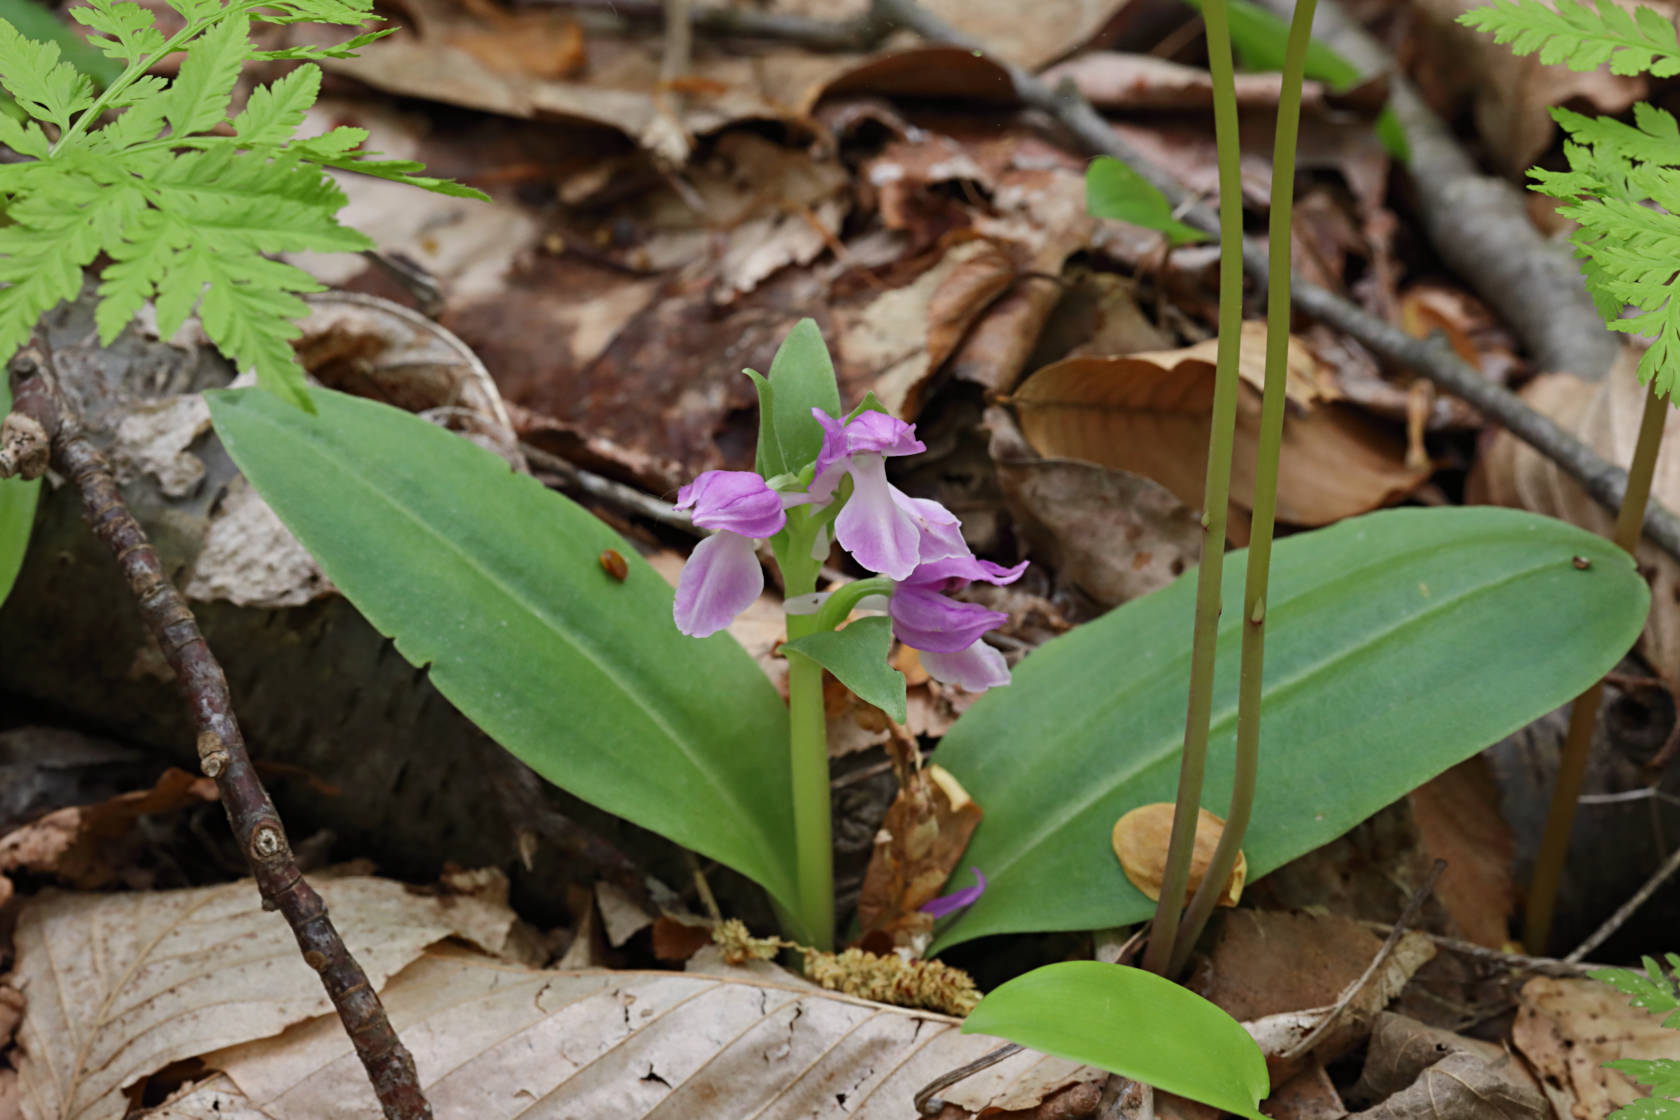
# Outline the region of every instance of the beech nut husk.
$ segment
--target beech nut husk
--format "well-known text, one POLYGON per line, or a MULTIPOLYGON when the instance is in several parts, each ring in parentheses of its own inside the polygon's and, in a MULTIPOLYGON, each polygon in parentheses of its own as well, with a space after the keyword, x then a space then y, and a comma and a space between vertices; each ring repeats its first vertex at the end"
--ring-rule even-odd
MULTIPOLYGON (((1164 802, 1146 805, 1132 810, 1119 819, 1113 829, 1112 844, 1124 872, 1134 885, 1152 901, 1158 900, 1165 869, 1175 806, 1164 802)), ((1206 809, 1200 809, 1191 863, 1188 892, 1193 895, 1203 879, 1224 829, 1224 819, 1206 809)), ((1237 904, 1246 880, 1246 854, 1240 853, 1218 905, 1230 907, 1237 904)))

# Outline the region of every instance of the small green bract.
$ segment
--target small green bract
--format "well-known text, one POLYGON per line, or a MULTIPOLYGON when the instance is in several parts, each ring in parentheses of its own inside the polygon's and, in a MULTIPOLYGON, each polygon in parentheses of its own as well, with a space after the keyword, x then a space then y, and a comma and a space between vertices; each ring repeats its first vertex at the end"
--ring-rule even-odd
POLYGON ((0 142, 27 159, 0 165, 0 353, 11 353, 27 340, 43 312, 81 292, 84 271, 102 252, 111 258, 100 279, 97 319, 102 343, 109 344, 146 300, 156 300, 159 332, 168 337, 197 306, 209 340, 243 368, 254 368, 262 385, 306 409, 310 404, 290 342, 306 309, 298 294, 323 290, 306 272, 264 255, 301 250, 354 251, 372 247, 366 236, 339 223, 336 215, 347 199, 325 170, 339 167, 457 196, 484 198, 478 191, 418 174, 421 164, 378 160, 360 149, 366 130, 340 127, 306 140, 294 136, 320 91, 320 69, 308 63, 252 93, 243 111, 229 118, 235 83, 245 63, 264 60, 342 58, 386 32, 366 32, 337 45, 258 51, 250 40, 251 21, 361 25, 374 19, 369 0, 169 0, 186 24, 167 38, 148 10, 127 0, 92 0, 69 14, 92 31, 91 43, 126 68, 96 97, 92 81, 60 56, 58 45, 29 40, 0 20, 0 84, 32 119, 20 122, 0 113, 0 142), (173 82, 147 72, 159 61, 182 50, 186 55, 173 82))

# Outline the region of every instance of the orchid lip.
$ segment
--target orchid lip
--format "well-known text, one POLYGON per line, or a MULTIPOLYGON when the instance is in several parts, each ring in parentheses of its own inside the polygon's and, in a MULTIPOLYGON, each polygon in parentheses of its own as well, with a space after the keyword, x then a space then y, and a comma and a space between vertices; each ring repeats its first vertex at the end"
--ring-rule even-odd
POLYGON ((984 875, 978 867, 970 867, 978 883, 974 886, 960 889, 924 903, 919 910, 937 919, 948 916, 971 905, 979 899, 987 888, 988 884, 984 875))

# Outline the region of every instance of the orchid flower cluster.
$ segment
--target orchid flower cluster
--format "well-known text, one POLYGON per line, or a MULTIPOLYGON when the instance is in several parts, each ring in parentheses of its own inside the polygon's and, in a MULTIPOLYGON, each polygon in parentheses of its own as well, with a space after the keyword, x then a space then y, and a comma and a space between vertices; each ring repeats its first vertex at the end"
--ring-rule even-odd
POLYGON ((925 451, 912 424, 870 408, 839 419, 814 406, 810 412, 823 433, 817 459, 799 472, 766 479, 755 471, 706 471, 680 490, 676 510, 689 512, 694 525, 715 531, 697 547, 680 575, 673 614, 681 632, 700 638, 726 628, 763 590, 763 574, 756 553, 758 543, 785 535, 809 542, 803 553, 818 564, 829 552, 829 535, 874 577, 845 585, 843 601, 839 592, 789 598, 789 613, 816 613, 838 624, 846 615, 820 609, 831 604, 870 607, 884 597, 894 636, 919 653, 922 665, 933 678, 977 692, 1009 682, 1009 669, 1001 652, 984 642, 982 635, 1003 623, 1008 615, 949 597, 976 580, 1002 586, 1019 578, 1027 563, 1007 568, 975 557, 963 539, 958 518, 937 501, 909 497, 887 480, 886 459, 925 451))

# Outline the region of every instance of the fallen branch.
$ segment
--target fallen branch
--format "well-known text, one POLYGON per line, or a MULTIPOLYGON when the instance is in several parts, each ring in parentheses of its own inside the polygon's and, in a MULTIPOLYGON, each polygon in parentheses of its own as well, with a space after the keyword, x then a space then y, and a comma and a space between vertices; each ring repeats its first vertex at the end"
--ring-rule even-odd
MULTIPOLYGON (((1457 395, 1553 461, 1580 484, 1592 499, 1612 512, 1620 508, 1628 473, 1612 464, 1506 389, 1492 382, 1456 356, 1441 338, 1418 339, 1371 315, 1328 290, 1297 277, 1292 282, 1292 303, 1298 310, 1355 338, 1380 358, 1415 371, 1448 392, 1457 395)), ((1126 144, 1070 82, 1055 91, 1030 72, 989 53, 984 47, 944 24, 914 0, 873 0, 873 12, 926 38, 983 53, 1008 74, 1022 103, 1051 115, 1089 150, 1121 160, 1163 192, 1183 222, 1214 234, 1219 229, 1216 214, 1192 198, 1182 186, 1126 144)), ((1648 505, 1643 533, 1669 554, 1680 560, 1680 518, 1654 500, 1648 505)), ((1267 274, 1267 252, 1258 242, 1248 241, 1244 249, 1244 267, 1250 275, 1263 279, 1267 274)))
POLYGON ((433 1113, 419 1086, 414 1061, 391 1027, 378 996, 331 922, 322 899, 302 877, 280 819, 246 751, 221 666, 208 647, 185 600, 175 588, 119 490, 103 454, 83 435, 77 414, 62 393, 45 344, 35 340, 9 362, 14 404, 5 426, 10 438, 0 456, 0 476, 39 474, 48 448, 51 465, 78 487, 92 532, 113 552, 149 630, 172 670, 190 711, 203 773, 215 780, 233 832, 258 885, 265 909, 279 910, 290 925, 306 963, 316 970, 367 1072, 388 1120, 430 1120, 433 1113))
POLYGON ((1680 849, 1668 856, 1660 868, 1613 914, 1592 934, 1565 957, 1564 961, 1573 964, 1581 961, 1622 927, 1649 898, 1680 870, 1680 849))
MULTIPOLYGON (((1430 241, 1443 260, 1517 331, 1542 369, 1574 372, 1589 379, 1600 379, 1618 355, 1622 344, 1603 324, 1586 291, 1568 245, 1546 239, 1529 219, 1524 191, 1501 178, 1485 175, 1406 79, 1387 50, 1331 0, 1320 0, 1314 35, 1366 74, 1388 74, 1389 104, 1404 130, 1410 152, 1406 168, 1417 192, 1418 209, 1430 241)), ((1261 0, 1262 5, 1287 18, 1291 6, 1287 0, 1261 0)))
MULTIPOLYGON (((849 19, 831 20, 791 13, 749 9, 691 6, 686 21, 695 33, 717 37, 747 38, 789 43, 815 51, 843 53, 865 53, 878 46, 894 28, 871 9, 849 19)), ((622 24, 665 25, 667 10, 665 0, 520 0, 527 4, 571 8, 610 17, 622 24)))

